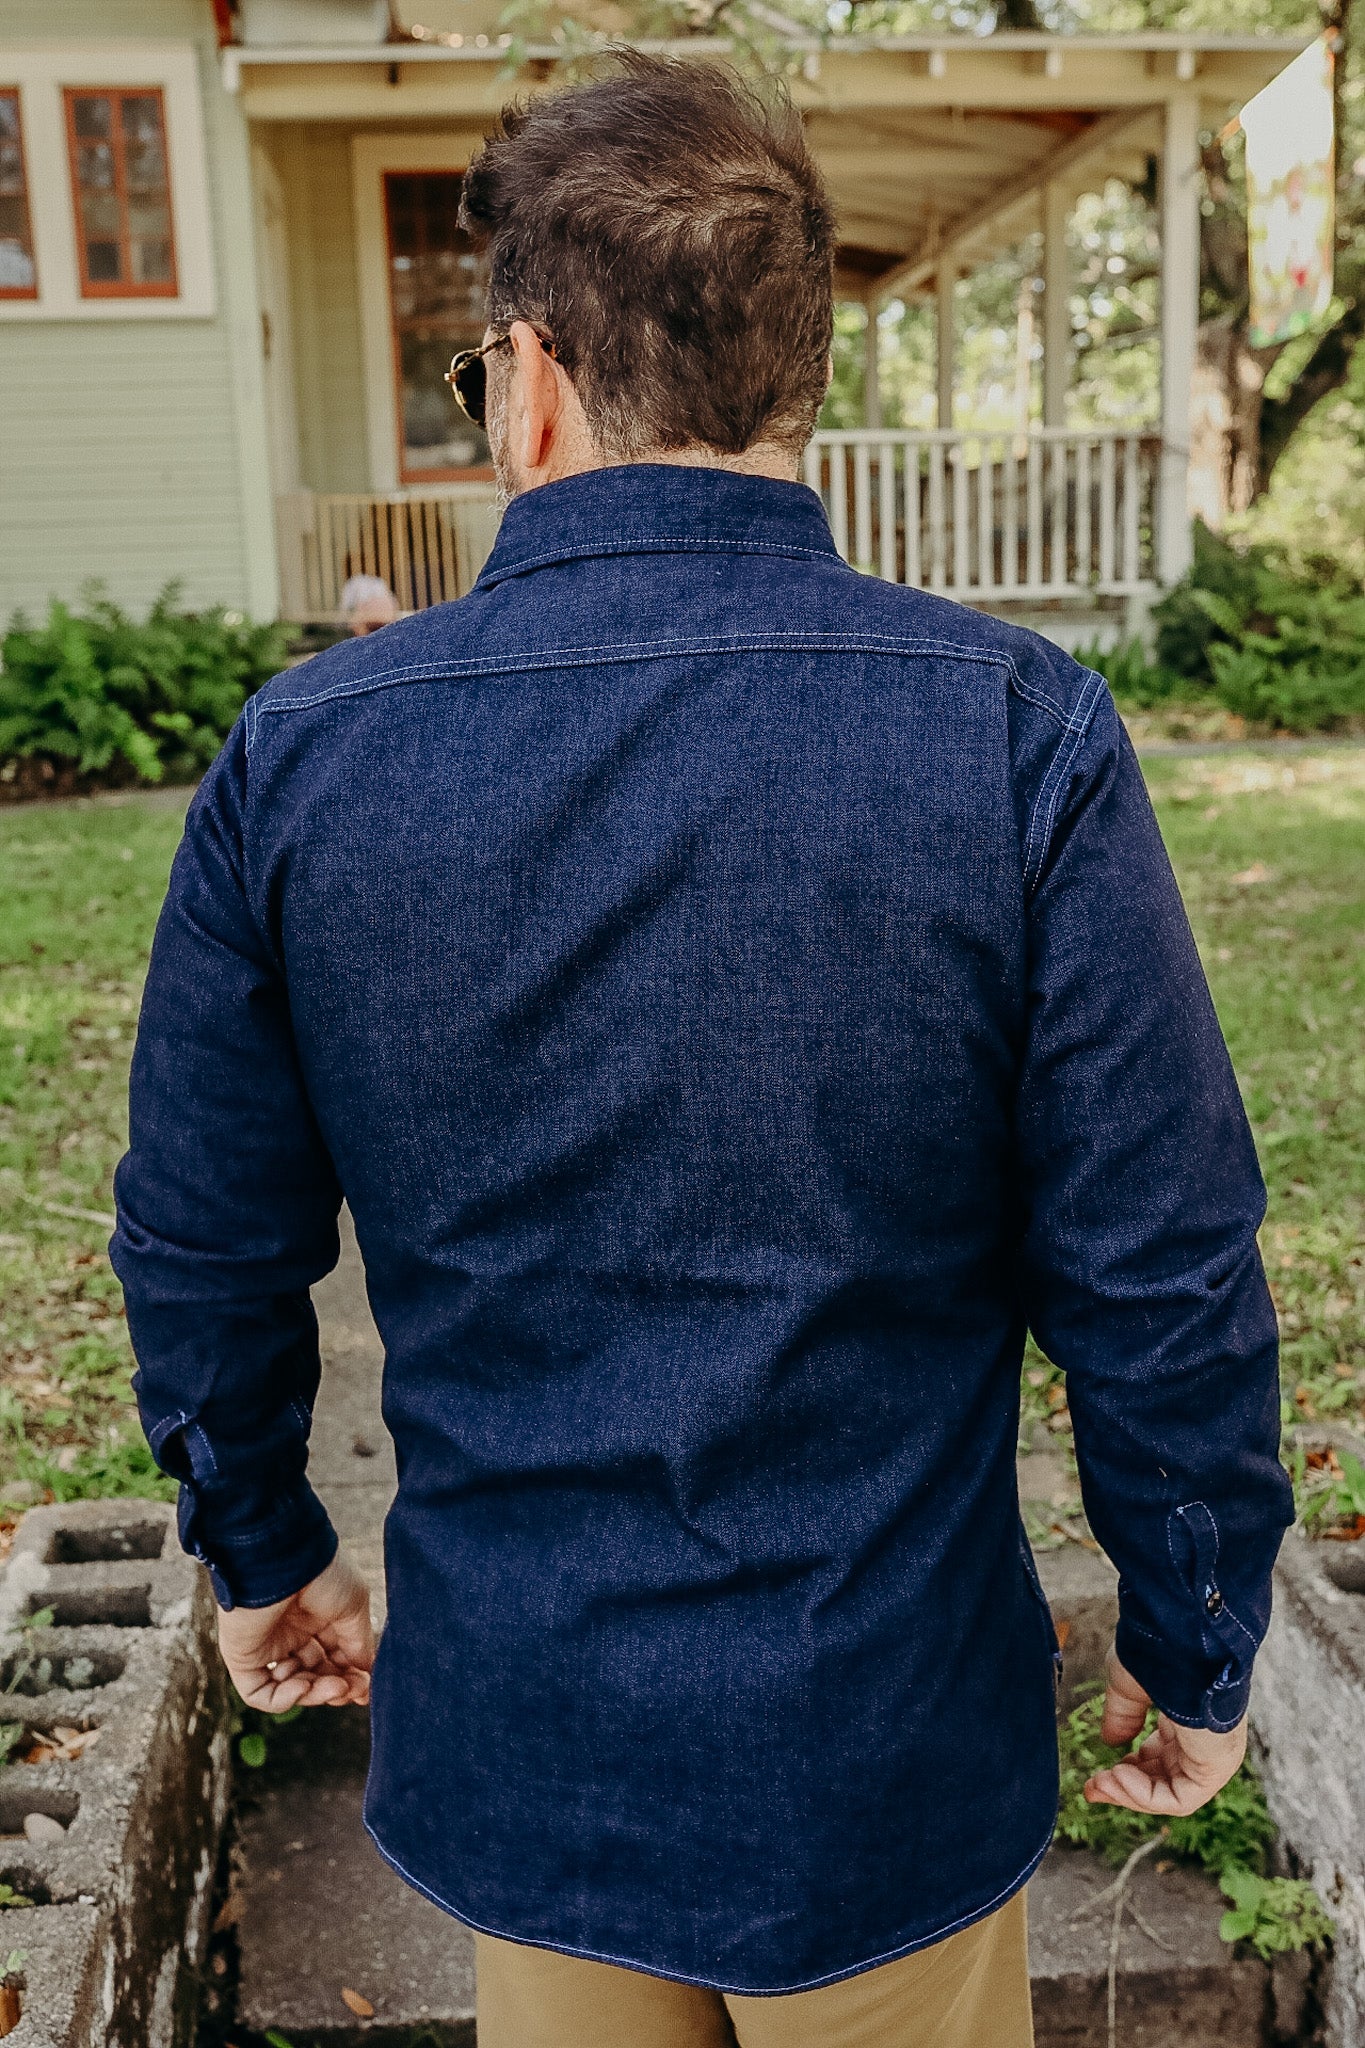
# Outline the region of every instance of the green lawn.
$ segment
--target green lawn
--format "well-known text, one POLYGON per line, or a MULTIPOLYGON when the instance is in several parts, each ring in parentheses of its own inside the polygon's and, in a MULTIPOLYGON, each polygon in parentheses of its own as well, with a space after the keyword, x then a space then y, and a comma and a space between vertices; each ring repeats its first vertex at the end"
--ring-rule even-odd
MULTIPOLYGON (((112 1172, 124 1140, 124 1089, 139 987, 158 903, 180 828, 179 811, 159 800, 0 809, 0 1500, 159 1487, 128 1408, 130 1360, 116 1285, 103 1256, 112 1172)), ((1189 758, 1148 758, 1147 770, 1251 1113, 1271 1193, 1264 1250, 1283 1324, 1287 1418, 1323 1434, 1365 1423, 1365 748, 1261 749, 1189 758)), ((1064 1385, 1036 1356, 1028 1371, 1030 1417, 1048 1421, 1060 1451, 1069 1443, 1064 1385)), ((1331 1464, 1315 1454, 1303 1479, 1310 1497, 1337 1484, 1331 1464)))
POLYGON ((23 806, 0 811, 0 1499, 168 1489, 156 1474, 138 1432, 128 1387, 131 1362, 118 1287, 105 1258, 113 1169, 125 1142, 127 1069, 151 933, 181 826, 180 806, 134 801, 23 806))

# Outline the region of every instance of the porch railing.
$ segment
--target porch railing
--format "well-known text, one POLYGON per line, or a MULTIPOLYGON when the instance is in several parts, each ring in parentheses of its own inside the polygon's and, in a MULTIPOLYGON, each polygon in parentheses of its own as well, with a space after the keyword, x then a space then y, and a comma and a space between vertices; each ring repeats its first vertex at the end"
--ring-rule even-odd
MULTIPOLYGON (((805 478, 824 498, 838 549, 856 566, 891 580, 983 604, 1141 595, 1155 587, 1155 484, 1161 447, 1158 437, 1134 433, 1034 429, 1026 434, 860 430, 817 433, 806 454, 805 478)), ((417 491, 369 494, 292 493, 276 501, 284 616, 303 622, 337 620, 342 587, 353 573, 383 576, 407 612, 461 596, 471 587, 493 543, 500 514, 491 485, 474 483, 417 491)))
POLYGON ((393 590, 403 611, 414 611, 461 596, 472 586, 495 539, 500 513, 492 485, 468 483, 426 493, 334 494, 295 492, 277 499, 277 532, 280 556, 282 613, 302 623, 326 623, 338 620, 341 591, 350 575, 380 575, 393 590))
POLYGON ((838 549, 856 566, 895 582, 921 586, 970 603, 1138 595, 1154 587, 1154 503, 1160 439, 1139 433, 1031 429, 1028 433, 866 430, 818 432, 807 451, 804 477, 823 496, 838 549))

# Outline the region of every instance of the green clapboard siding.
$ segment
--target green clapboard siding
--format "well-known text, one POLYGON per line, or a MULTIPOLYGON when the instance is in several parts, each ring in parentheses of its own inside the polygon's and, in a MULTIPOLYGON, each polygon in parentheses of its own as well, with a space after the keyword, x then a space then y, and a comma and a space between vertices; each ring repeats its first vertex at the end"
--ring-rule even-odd
POLYGON ((284 190, 290 258, 291 305, 302 480, 307 487, 324 492, 361 492, 370 488, 358 298, 350 130, 322 124, 292 127, 265 137, 284 190))
POLYGON ((191 42, 198 46, 209 166, 218 313, 213 321, 166 319, 0 322, 0 623, 18 606, 36 613, 52 594, 73 598, 90 578, 101 579, 118 602, 141 607, 171 578, 183 582, 187 603, 246 607, 249 589, 239 408, 234 401, 235 364, 229 323, 224 234, 241 232, 241 210, 224 217, 224 163, 240 161, 239 115, 219 87, 211 10, 204 0, 5 0, 0 13, 0 74, 8 41, 115 41, 122 36, 191 42))

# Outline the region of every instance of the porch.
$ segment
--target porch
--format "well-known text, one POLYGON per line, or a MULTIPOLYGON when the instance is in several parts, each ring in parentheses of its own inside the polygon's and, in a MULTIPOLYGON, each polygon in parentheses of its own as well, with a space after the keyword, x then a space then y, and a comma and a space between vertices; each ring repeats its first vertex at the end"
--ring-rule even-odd
MULTIPOLYGON (((1299 40, 1158 35, 1102 39, 1005 34, 883 38, 805 52, 794 91, 841 216, 837 293, 868 309, 863 425, 816 434, 804 474, 824 499, 839 549, 859 569, 994 610, 1041 610, 1048 629, 1069 640, 1178 580, 1189 560, 1190 393, 1198 315, 1199 131, 1220 125, 1299 50, 1299 40), (1159 234, 1159 406, 1113 427, 1087 425, 1073 402, 1069 223, 1078 198, 1114 179, 1155 187, 1159 234), (1007 427, 964 419, 957 397, 956 286, 976 266, 1041 230, 1041 373, 1036 400, 1007 427), (937 426, 884 426, 875 345, 878 311, 891 300, 928 302, 937 338, 937 426)), ((438 371, 481 325, 478 265, 454 226, 460 177, 505 92, 496 35, 475 36, 471 6, 496 24, 494 0, 443 3, 429 0, 423 42, 340 48, 234 46, 223 53, 225 84, 240 95, 252 132, 267 409, 283 614, 302 621, 332 622, 347 575, 381 574, 408 610, 463 594, 486 557, 498 523, 485 443, 454 420, 438 371)), ((531 90, 551 75, 549 50, 532 52, 531 90)))
MULTIPOLYGON (((839 551, 859 570, 987 608, 1061 605, 1084 609, 1106 600, 1142 600, 1156 593, 1156 503, 1162 443, 1155 435, 1047 429, 1013 433, 867 430, 817 433, 806 454, 805 480, 823 496, 839 551)), ((277 504, 283 613, 303 623, 333 623, 346 578, 359 573, 383 576, 406 612, 458 597, 470 588, 494 541, 499 514, 491 488, 474 484, 379 494, 291 493, 277 504)))

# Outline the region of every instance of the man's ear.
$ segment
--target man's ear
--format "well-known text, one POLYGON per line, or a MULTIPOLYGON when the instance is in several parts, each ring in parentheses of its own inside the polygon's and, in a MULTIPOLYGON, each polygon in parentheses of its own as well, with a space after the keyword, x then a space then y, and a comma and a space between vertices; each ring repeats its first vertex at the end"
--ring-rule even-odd
POLYGON ((514 321, 508 332, 520 376, 521 462, 524 471, 534 473, 547 465, 563 415, 563 393, 559 375, 534 328, 527 321, 514 321))

